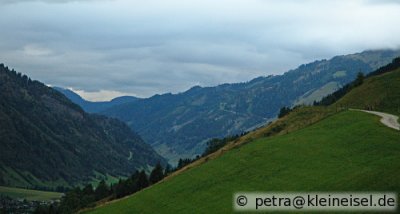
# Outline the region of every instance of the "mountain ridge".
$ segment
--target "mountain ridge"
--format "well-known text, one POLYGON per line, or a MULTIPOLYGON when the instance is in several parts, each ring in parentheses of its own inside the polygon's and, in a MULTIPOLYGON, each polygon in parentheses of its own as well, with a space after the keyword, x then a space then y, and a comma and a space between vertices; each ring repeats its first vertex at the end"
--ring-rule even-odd
POLYGON ((0 64, 0 176, 0 185, 37 188, 71 187, 83 183, 103 179, 127 176, 137 169, 148 169, 159 162, 165 165, 166 161, 153 150, 150 145, 146 144, 139 135, 119 120, 100 115, 88 114, 62 94, 38 81, 32 80, 27 76, 9 69, 2 64, 0 64))
POLYGON ((366 74, 390 62, 394 58, 400 55, 400 50, 375 50, 352 54, 336 56, 328 60, 324 59, 301 65, 295 69, 290 70, 281 75, 271 75, 263 77, 258 77, 246 82, 226 84, 210 87, 195 86, 186 91, 175 94, 168 93, 114 106, 98 113, 117 118, 125 122, 136 131, 162 155, 174 163, 181 157, 192 157, 203 152, 207 140, 241 133, 262 125, 275 118, 281 107, 305 104, 311 104, 353 80, 359 71, 366 74))
POLYGON ((134 102, 140 99, 142 99, 132 96, 122 96, 111 99, 113 100, 107 101, 99 101, 95 102, 86 100, 81 97, 81 96, 69 89, 67 89, 60 87, 56 87, 55 85, 54 89, 60 92, 70 99, 73 102, 77 104, 84 110, 87 112, 92 113, 98 113, 103 111, 114 106, 130 102, 134 102))

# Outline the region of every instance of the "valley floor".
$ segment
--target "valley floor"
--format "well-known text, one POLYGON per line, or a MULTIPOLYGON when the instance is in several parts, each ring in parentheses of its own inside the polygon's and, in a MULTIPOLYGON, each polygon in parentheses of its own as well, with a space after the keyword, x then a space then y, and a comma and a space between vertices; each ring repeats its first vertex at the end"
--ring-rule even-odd
POLYGON ((49 201, 58 200, 62 197, 63 193, 53 192, 34 190, 26 189, 11 187, 0 186, 0 195, 6 196, 17 199, 25 199, 29 201, 49 201))

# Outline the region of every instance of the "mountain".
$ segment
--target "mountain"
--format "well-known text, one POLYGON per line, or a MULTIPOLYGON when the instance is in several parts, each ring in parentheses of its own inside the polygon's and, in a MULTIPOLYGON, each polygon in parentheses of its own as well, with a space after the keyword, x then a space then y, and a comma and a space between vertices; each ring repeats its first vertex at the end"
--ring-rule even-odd
POLYGON ((400 64, 395 70, 365 79, 361 85, 355 87, 335 103, 329 106, 307 106, 295 108, 292 112, 268 125, 248 134, 229 144, 217 152, 206 157, 202 158, 164 180, 160 183, 121 200, 106 204, 85 212, 98 214, 115 212, 122 213, 152 213, 156 212, 171 213, 233 213, 234 193, 243 192, 380 192, 400 192, 400 176, 398 172, 400 167, 400 132, 382 125, 377 116, 362 112, 339 108, 345 106, 356 108, 371 106, 374 110, 388 112, 400 116, 400 64))
POLYGON ((121 121, 103 116, 85 113, 79 106, 71 102, 63 95, 57 91, 37 81, 33 81, 26 76, 9 69, 0 63, 0 178, 0 185, 27 187, 49 187, 64 186, 68 187, 105 178, 115 178, 121 176, 127 176, 137 169, 147 169, 159 163, 166 164, 165 160, 159 155, 134 132, 121 121))
POLYGON ((205 147, 205 142, 211 138, 219 138, 229 135, 237 134, 254 128, 264 124, 275 117, 281 107, 313 102, 334 91, 355 78, 358 72, 368 73, 388 63, 395 57, 400 55, 400 51, 385 50, 367 51, 355 54, 334 57, 329 60, 321 60, 300 66, 281 75, 262 77, 257 78, 245 83, 225 84, 214 87, 194 87, 184 93, 156 95, 150 98, 111 107, 101 113, 105 115, 117 118, 125 122, 142 136, 144 140, 152 145, 158 153, 167 158, 173 163, 182 157, 191 157, 202 152, 205 147))
POLYGON ((83 110, 90 113, 96 113, 104 111, 109 108, 114 106, 131 102, 134 102, 140 99, 140 98, 135 97, 131 96, 123 96, 115 98, 110 101, 94 102, 88 101, 84 99, 74 92, 68 89, 66 89, 59 87, 52 87, 56 90, 62 93, 63 94, 73 102, 77 104, 82 107, 83 110))
POLYGON ((359 109, 363 109, 388 112, 389 113, 400 116, 400 58, 396 58, 392 63, 387 66, 385 66, 375 72, 371 73, 373 76, 367 80, 366 84, 360 86, 355 88, 348 93, 342 98, 335 103, 334 105, 348 108, 359 109), (380 75, 376 77, 376 75, 380 75))

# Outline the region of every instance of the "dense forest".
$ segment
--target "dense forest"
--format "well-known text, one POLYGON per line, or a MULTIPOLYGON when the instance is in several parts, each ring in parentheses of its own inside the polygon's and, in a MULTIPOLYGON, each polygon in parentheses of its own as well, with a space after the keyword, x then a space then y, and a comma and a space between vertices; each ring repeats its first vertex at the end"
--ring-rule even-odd
POLYGON ((128 176, 129 172, 154 166, 159 162, 165 165, 166 161, 159 155, 134 132, 122 122, 103 116, 85 113, 79 106, 71 102, 61 93, 45 85, 0 64, 0 185, 35 188, 54 188, 70 187, 85 182, 104 179, 108 177, 128 176))
POLYGON ((163 169, 163 167, 158 163, 151 172, 148 177, 144 170, 136 171, 126 179, 120 179, 118 183, 109 185, 103 180, 94 188, 92 184, 88 184, 82 188, 77 187, 67 192, 60 202, 47 205, 38 206, 34 212, 38 214, 54 214, 58 213, 63 214, 68 214, 76 212, 81 209, 95 206, 98 201, 107 201, 117 199, 134 193, 142 189, 157 183, 170 173, 169 171, 163 169))

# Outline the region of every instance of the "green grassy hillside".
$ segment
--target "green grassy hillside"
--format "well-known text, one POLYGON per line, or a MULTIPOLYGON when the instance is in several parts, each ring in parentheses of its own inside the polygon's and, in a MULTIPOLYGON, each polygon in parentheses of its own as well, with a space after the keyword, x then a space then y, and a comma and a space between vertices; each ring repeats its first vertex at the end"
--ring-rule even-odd
POLYGON ((361 86, 357 87, 352 90, 334 105, 348 107, 350 108, 367 109, 386 112, 398 115, 400 115, 400 69, 378 76, 374 76, 365 80, 365 81, 361 86))
POLYGON ((195 167, 130 197, 98 208, 92 213, 109 213, 113 212, 124 213, 152 213, 156 210, 161 210, 165 213, 205 212, 227 213, 232 211, 232 194, 239 191, 395 191, 400 192, 400 132, 388 128, 379 123, 379 118, 362 112, 344 111, 321 121, 304 129, 280 136, 271 138, 261 138, 253 142, 229 151, 220 157, 216 159, 195 167))
POLYGON ((41 191, 25 189, 9 187, 0 186, 0 195, 3 195, 8 196, 12 198, 22 198, 31 201, 31 200, 40 201, 48 201, 61 198, 63 194, 61 193, 53 192, 41 191))

